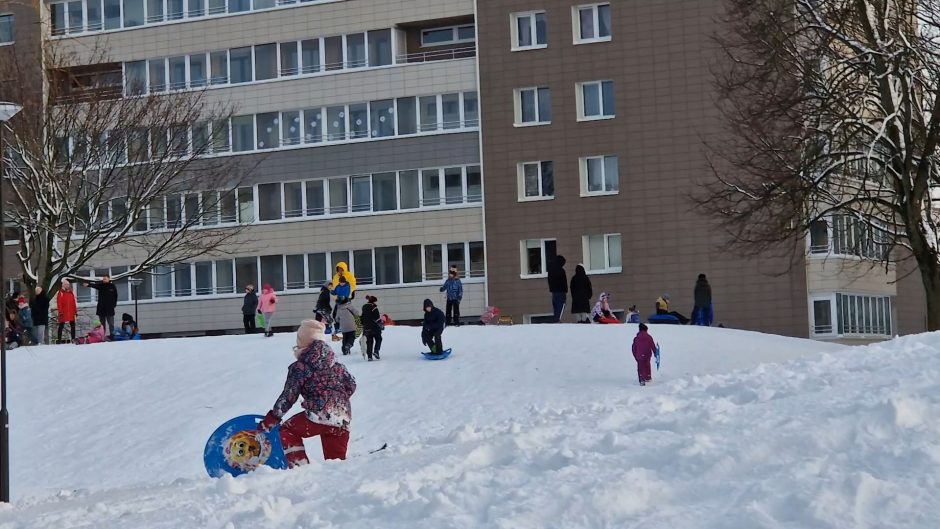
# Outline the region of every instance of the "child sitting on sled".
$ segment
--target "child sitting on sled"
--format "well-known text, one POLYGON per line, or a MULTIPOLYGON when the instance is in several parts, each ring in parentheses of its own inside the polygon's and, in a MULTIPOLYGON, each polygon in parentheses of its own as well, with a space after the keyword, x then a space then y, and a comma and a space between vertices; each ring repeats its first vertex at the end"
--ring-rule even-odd
POLYGON ((105 341, 105 331, 99 319, 96 318, 92 323, 93 329, 85 336, 77 339, 77 344, 86 344, 101 343, 105 341))
POLYGON ((346 459, 351 413, 350 399, 356 388, 356 381, 343 364, 335 362, 333 350, 325 340, 325 324, 315 320, 304 320, 298 329, 296 345, 293 349, 296 360, 290 365, 284 388, 280 396, 257 429, 268 432, 281 422, 282 417, 291 409, 299 396, 303 397, 302 406, 305 410, 285 421, 280 430, 280 436, 289 469, 309 463, 303 444, 304 438, 320 435, 324 459, 346 459))
POLYGON ((594 306, 592 312, 592 318, 594 322, 605 324, 616 324, 620 322, 613 314, 610 308, 609 301, 609 293, 605 292, 602 292, 597 303, 594 306))

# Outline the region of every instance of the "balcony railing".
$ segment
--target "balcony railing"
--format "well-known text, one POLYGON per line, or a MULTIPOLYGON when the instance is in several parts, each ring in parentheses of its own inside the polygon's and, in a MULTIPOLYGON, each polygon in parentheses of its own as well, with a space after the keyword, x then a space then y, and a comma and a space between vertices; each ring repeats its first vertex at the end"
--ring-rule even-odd
POLYGON ((400 55, 396 56, 396 63, 418 63, 445 60, 449 60, 465 58, 471 58, 476 56, 476 46, 466 47, 429 51, 400 55))

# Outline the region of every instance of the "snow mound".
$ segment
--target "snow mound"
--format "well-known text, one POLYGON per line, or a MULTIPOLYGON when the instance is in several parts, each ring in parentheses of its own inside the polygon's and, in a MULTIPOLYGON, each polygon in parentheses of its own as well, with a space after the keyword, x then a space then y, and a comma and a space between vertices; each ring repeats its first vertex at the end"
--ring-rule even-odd
POLYGON ((389 328, 381 362, 366 363, 357 354, 344 360, 358 380, 349 461, 318 461, 317 441, 307 445, 313 464, 293 471, 262 470, 251 475, 214 480, 203 476, 200 448, 219 422, 237 414, 266 411, 278 394, 290 357, 291 336, 245 336, 13 350, 10 377, 15 505, 0 510, 0 527, 176 528, 358 527, 405 528, 592 528, 623 527, 742 528, 940 527, 940 332, 858 349, 738 331, 679 327, 652 327, 663 349, 663 371, 655 372, 653 386, 638 387, 629 345, 636 326, 553 326, 448 329, 444 342, 456 351, 446 362, 421 360, 417 328, 389 328), (369 455, 385 441, 389 449, 369 455))

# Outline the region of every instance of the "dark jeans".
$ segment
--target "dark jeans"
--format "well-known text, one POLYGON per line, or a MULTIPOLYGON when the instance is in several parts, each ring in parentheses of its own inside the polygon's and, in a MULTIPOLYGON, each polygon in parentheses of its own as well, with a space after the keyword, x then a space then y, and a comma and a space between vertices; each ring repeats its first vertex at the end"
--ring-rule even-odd
POLYGON ((422 336, 426 345, 430 347, 429 342, 433 342, 434 345, 431 352, 434 353, 439 354, 444 351, 444 347, 442 341, 442 333, 437 333, 432 335, 427 333, 422 336))
POLYGON ((356 339, 356 333, 354 329, 350 331, 342 332, 342 352, 344 356, 350 354, 351 350, 355 343, 356 339))
POLYGON ((662 309, 657 309, 657 315, 670 315, 676 318, 680 323, 680 324, 685 325, 689 323, 690 319, 675 311, 670 311, 668 312, 662 309))
POLYGON ((104 327, 105 331, 105 336, 112 337, 114 336, 114 314, 110 315, 100 315, 101 322, 104 327))
POLYGON ((446 325, 459 325, 460 315, 460 300, 447 300, 446 305, 446 325))
POLYGON ((256 319, 254 314, 249 315, 244 313, 243 318, 243 323, 245 331, 245 334, 252 334, 256 332, 256 319))
POLYGON ((567 294, 563 292, 552 292, 552 304, 553 308, 554 322, 558 323, 560 321, 565 309, 566 303, 567 294))
POLYGON ((382 341, 382 335, 379 333, 374 334, 370 333, 366 334, 367 348, 367 355, 370 360, 374 356, 377 360, 380 356, 380 352, 382 341))
MULTIPOLYGON (((61 322, 58 324, 57 341, 61 342, 62 337, 62 333, 64 326, 66 322, 61 322)), ((69 326, 70 328, 71 339, 74 341, 75 339, 75 321, 70 321, 72 322, 67 322, 69 326)))

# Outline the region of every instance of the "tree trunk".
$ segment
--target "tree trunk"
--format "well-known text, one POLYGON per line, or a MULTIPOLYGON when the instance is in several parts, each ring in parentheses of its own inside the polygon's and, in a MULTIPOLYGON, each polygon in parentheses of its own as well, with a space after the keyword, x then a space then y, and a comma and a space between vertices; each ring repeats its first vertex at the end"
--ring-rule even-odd
POLYGON ((927 331, 934 331, 940 330, 940 266, 935 264, 930 268, 922 266, 920 268, 926 296, 927 324, 927 331))

